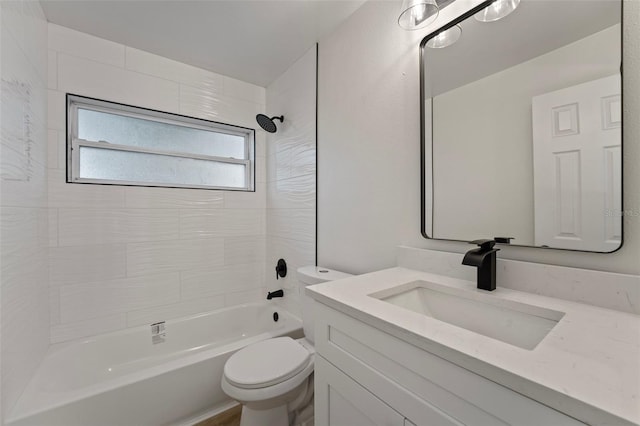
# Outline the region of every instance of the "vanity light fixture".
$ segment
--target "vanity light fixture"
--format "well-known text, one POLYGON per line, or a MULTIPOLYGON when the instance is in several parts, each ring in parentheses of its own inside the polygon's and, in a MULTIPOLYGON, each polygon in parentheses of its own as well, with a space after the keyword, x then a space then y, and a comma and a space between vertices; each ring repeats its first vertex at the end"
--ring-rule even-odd
POLYGON ((436 0, 403 0, 401 11, 398 21, 398 25, 405 30, 418 30, 432 23, 437 17, 439 13, 439 8, 436 0))
POLYGON ((460 37, 462 32, 462 28, 458 25, 456 25, 446 30, 442 31, 427 41, 426 46, 430 48, 444 48, 449 46, 455 43, 460 37))
POLYGON ((496 0, 490 5, 474 15, 474 17, 477 21, 484 22, 492 22, 496 21, 505 17, 511 13, 517 8, 520 3, 520 0, 496 0))

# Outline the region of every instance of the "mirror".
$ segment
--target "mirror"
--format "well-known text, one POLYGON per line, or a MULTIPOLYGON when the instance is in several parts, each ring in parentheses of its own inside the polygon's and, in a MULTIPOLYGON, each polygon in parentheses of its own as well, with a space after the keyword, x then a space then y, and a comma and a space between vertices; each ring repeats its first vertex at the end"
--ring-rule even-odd
POLYGON ((479 22, 474 15, 493 2, 486 2, 423 40, 421 47, 422 147, 422 231, 426 238, 464 241, 501 236, 502 242, 514 245, 612 253, 622 245, 622 209, 621 24, 622 6, 620 0, 521 0, 519 6, 503 19, 491 22, 479 22), (456 26, 462 30, 458 41, 444 48, 428 47, 439 33, 456 26))

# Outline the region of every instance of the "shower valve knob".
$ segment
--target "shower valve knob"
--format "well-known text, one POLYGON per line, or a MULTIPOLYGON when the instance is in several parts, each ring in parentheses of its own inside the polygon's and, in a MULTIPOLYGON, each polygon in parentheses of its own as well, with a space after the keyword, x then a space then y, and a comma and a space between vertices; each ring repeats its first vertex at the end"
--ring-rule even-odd
POLYGON ((281 277, 286 277, 287 271, 287 267, 286 263, 284 259, 279 259, 277 263, 277 265, 275 269, 276 271, 276 279, 278 279, 281 277))

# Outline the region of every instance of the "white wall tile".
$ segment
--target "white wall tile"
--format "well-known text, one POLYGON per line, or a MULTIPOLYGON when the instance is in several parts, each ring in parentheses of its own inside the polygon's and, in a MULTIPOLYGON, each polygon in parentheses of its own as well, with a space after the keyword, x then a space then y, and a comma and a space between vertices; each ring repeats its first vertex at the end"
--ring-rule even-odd
POLYGON ((260 263, 264 262, 265 256, 265 247, 266 241, 264 236, 250 236, 248 237, 226 237, 224 240, 224 255, 225 265, 232 265, 245 264, 260 263))
POLYGON ((27 258, 7 259, 3 255, 2 268, 2 382, 3 389, 2 396, 7 411, 14 404, 39 364, 47 349, 49 337, 49 306, 48 293, 46 287, 46 267, 42 268, 42 257, 46 255, 46 248, 37 254, 27 258))
POLYGON ((224 262, 224 241, 220 238, 200 239, 142 243, 131 243, 127 245, 127 276, 148 275, 163 272, 186 271, 207 265, 213 268, 222 266, 224 262))
POLYGON ((273 182, 279 180, 287 179, 291 177, 291 149, 279 151, 273 155, 270 155, 267 160, 267 182, 273 182))
POLYGON ((48 45, 49 49, 98 62, 119 67, 124 67, 125 49, 123 45, 119 44, 84 33, 54 24, 49 23, 48 34, 48 45))
POLYGON ((48 209, 48 227, 49 243, 49 247, 54 247, 58 246, 58 210, 53 208, 48 209))
POLYGON ((290 173, 291 177, 296 177, 311 174, 315 174, 316 168, 316 150, 315 145, 305 144, 299 144, 301 145, 296 145, 291 148, 291 168, 290 173))
POLYGON ((249 83, 226 76, 224 76, 224 94, 228 96, 257 103, 263 105, 266 103, 266 92, 265 88, 249 83))
POLYGON ((226 306, 233 306, 246 303, 258 302, 266 299, 266 296, 268 292, 264 286, 259 288, 237 292, 232 292, 225 294, 224 298, 226 306))
POLYGON ((59 210, 59 246, 83 245, 166 240, 179 239, 179 231, 178 210, 165 209, 159 210, 123 209, 96 210, 78 209, 60 209, 59 210))
POLYGON ((132 311, 127 313, 127 326, 130 327, 178 318, 215 310, 225 306, 225 296, 213 296, 184 301, 168 305, 132 311))
POLYGON ((177 83, 103 64, 90 60, 58 53, 58 91, 65 92, 142 107, 150 108, 167 112, 178 113, 179 86, 177 83))
POLYGON ((265 131, 261 130, 259 126, 253 126, 256 128, 255 139, 255 157, 266 157, 267 153, 267 139, 265 131))
POLYGON ((255 129, 257 126, 255 119, 256 114, 264 112, 264 106, 257 103, 243 100, 216 93, 210 93, 190 86, 180 85, 180 113, 186 115, 213 121, 242 126, 255 129))
POLYGON ((30 257, 35 253, 40 251, 49 245, 49 211, 45 208, 38 209, 32 208, 3 206, 0 210, 0 232, 2 236, 0 240, 0 247, 3 256, 15 255, 19 256, 30 257))
POLYGON ((315 210, 311 209, 270 209, 267 218, 267 235, 279 237, 294 240, 310 242, 315 241, 315 210))
POLYGON ((64 166, 62 169, 54 170, 49 170, 48 188, 49 198, 49 206, 55 208, 84 208, 88 209, 103 208, 121 208, 125 206, 125 187, 113 185, 100 185, 68 183, 66 181, 64 166))
POLYGON ((224 206, 226 192, 211 190, 185 189, 165 188, 125 187, 125 203, 126 207, 135 208, 178 208, 205 209, 220 208, 224 206))
MULTIPOLYGON (((45 163, 40 163, 32 162, 30 167, 27 162, 21 173, 16 170, 7 170, 5 161, 7 156, 6 145, 2 144, 0 148, 3 157, 0 161, 5 177, 9 174, 10 176, 16 172, 14 176, 6 178, 0 179, 0 192, 2 195, 2 204, 9 206, 17 206, 38 208, 45 206, 47 202, 46 181, 47 171, 45 163)), ((35 150, 41 150, 46 156, 46 148, 47 140, 46 135, 41 138, 39 143, 43 145, 30 147, 35 150)))
POLYGON ((187 238, 233 236, 259 235, 264 234, 265 226, 265 222, 264 211, 253 209, 228 209, 206 210, 180 210, 180 234, 181 238, 187 238))
POLYGON ((23 50, 28 53, 29 58, 32 65, 38 74, 39 81, 47 82, 47 57, 46 53, 47 47, 47 33, 46 18, 39 2, 33 1, 22 1, 23 9, 22 8, 23 19, 22 25, 25 26, 23 34, 23 50))
POLYGON ((50 305, 49 303, 50 325, 52 326, 60 324, 60 294, 59 287, 49 287, 49 299, 50 305))
POLYGON ((115 314, 102 317, 85 320, 77 322, 55 325, 51 329, 51 343, 53 344, 75 339, 92 336, 99 334, 118 330, 126 327, 126 314, 115 314))
POLYGON ((10 411, 45 354, 49 339, 49 305, 47 255, 49 242, 46 175, 47 161, 47 76, 46 21, 39 2, 13 1, 0 3, 2 48, 0 52, 2 91, 0 130, 0 228, 0 293, 2 330, 0 348, 1 406, 5 413, 10 411))
POLYGON ((225 192, 224 201, 224 207, 232 209, 262 209, 263 213, 266 206, 266 185, 263 181, 262 183, 256 183, 255 190, 254 192, 237 191, 231 191, 225 192))
POLYGON ((28 179, 31 173, 36 173, 34 163, 45 164, 47 156, 46 151, 46 121, 47 117, 46 100, 46 88, 33 67, 29 56, 18 47, 11 36, 7 34, 2 44, 2 104, 0 105, 2 118, 2 133, 0 141, 3 155, 0 159, 3 172, 3 179, 7 180, 28 179))
POLYGON ((60 145, 59 142, 59 132, 56 130, 48 130, 48 157, 47 164, 48 168, 55 169, 59 169, 59 154, 58 150, 60 145))
POLYGON ((305 176, 295 177, 268 183, 267 202, 267 208, 315 208, 315 175, 303 175, 305 176))
POLYGON ((125 277, 126 273, 126 246, 122 244, 113 244, 111 245, 84 245, 73 247, 51 247, 49 257, 49 269, 50 285, 54 286, 110 280, 125 277))
POLYGON ((48 128, 52 130, 66 131, 66 96, 63 92, 55 90, 48 90, 48 95, 47 99, 48 103, 48 128))
POLYGON ((126 47, 126 68, 140 73, 150 75, 185 84, 197 89, 210 93, 222 93, 223 89, 223 76, 209 71, 182 63, 147 52, 129 47, 126 47))
POLYGON ((234 265, 216 269, 208 268, 194 269, 182 272, 181 277, 182 296, 185 300, 217 295, 225 294, 230 292, 260 288, 264 286, 264 263, 256 264, 234 265))
POLYGON ((61 323, 66 323, 126 312, 147 307, 165 305, 179 300, 180 294, 179 277, 177 273, 167 273, 153 276, 128 278, 84 284, 60 286, 61 323))
POLYGON ((256 183, 264 183, 267 181, 266 174, 267 167, 266 164, 266 158, 264 157, 256 157, 255 162, 255 175, 256 183))

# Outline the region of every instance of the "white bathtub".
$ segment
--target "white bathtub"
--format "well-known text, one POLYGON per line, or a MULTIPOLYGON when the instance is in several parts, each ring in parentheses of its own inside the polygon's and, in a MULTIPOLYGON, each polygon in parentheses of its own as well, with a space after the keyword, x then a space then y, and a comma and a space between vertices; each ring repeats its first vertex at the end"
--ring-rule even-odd
POLYGON ((114 426, 171 425, 184 423, 204 412, 214 413, 217 407, 227 406, 231 401, 222 391, 220 385, 224 363, 237 350, 251 343, 275 336, 286 335, 301 337, 301 322, 286 312, 277 309, 272 303, 262 302, 233 307, 191 317, 166 321, 166 339, 163 343, 152 344, 150 325, 106 334, 89 339, 53 345, 7 421, 7 426, 114 426), (280 319, 276 323, 272 315, 277 311, 280 319))

